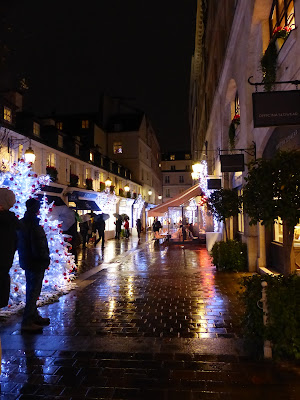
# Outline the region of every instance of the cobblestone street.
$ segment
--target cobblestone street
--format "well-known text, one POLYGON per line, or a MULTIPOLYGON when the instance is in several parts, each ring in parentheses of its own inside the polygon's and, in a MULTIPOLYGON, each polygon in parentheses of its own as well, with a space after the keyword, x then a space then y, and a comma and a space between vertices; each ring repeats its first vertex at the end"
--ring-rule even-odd
POLYGON ((295 400, 300 398, 299 374, 281 364, 253 360, 244 347, 240 326, 242 307, 238 295, 240 274, 230 274, 216 271, 205 248, 199 245, 181 246, 158 244, 151 240, 138 242, 137 238, 132 237, 128 240, 107 240, 103 255, 100 247, 90 248, 79 257, 81 274, 77 281, 77 288, 54 303, 42 307, 41 313, 51 319, 51 326, 45 327, 41 335, 20 335, 20 315, 1 321, 0 331, 3 351, 0 399, 59 399, 63 400, 78 399, 187 399, 286 399, 295 400))

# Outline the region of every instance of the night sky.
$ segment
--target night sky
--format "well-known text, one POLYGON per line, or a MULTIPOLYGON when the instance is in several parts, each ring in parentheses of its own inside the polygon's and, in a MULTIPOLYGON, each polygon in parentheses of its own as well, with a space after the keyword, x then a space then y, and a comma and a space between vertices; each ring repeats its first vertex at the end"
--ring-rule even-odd
POLYGON ((1 67, 0 84, 6 88, 15 84, 19 78, 25 77, 29 85, 29 89, 26 94, 25 106, 40 116, 53 112, 60 113, 92 112, 98 109, 100 93, 132 99, 135 105, 145 111, 151 119, 163 151, 189 149, 188 101, 191 57, 193 53, 196 15, 196 0, 93 0, 77 3, 72 1, 60 0, 45 1, 29 0, 25 1, 7 2, 2 6, 4 10, 0 33, 3 42, 8 48, 6 61, 1 67))

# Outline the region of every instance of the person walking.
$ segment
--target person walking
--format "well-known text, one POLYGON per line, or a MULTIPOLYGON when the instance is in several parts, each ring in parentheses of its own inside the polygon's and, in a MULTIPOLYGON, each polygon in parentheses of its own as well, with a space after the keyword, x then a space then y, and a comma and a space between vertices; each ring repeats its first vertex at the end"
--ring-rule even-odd
POLYGON ((142 228, 141 221, 141 220, 138 218, 136 222, 136 227, 138 235, 139 240, 140 238, 142 228))
POLYGON ((14 255, 17 248, 17 230, 19 223, 19 221, 13 212, 8 210, 15 204, 15 196, 13 192, 5 188, 0 188, 0 252, 1 256, 0 267, 0 308, 5 307, 8 305, 10 290, 10 278, 9 271, 12 266, 14 255))
POLYGON ((50 265, 49 249, 46 235, 43 228, 39 223, 38 215, 40 207, 40 202, 33 198, 26 201, 26 211, 23 218, 20 220, 20 224, 17 233, 18 240, 17 245, 19 256, 20 267, 25 270, 26 282, 26 303, 24 311, 21 329, 22 332, 37 332, 42 331, 42 326, 50 324, 50 319, 42 317, 38 312, 36 303, 41 292, 45 269, 50 265))
POLYGON ((129 238, 129 223, 128 219, 125 219, 124 224, 125 234, 125 238, 129 238))
POLYGON ((121 230, 122 224, 122 220, 121 216, 119 216, 114 223, 115 223, 116 228, 115 229, 115 239, 120 239, 121 230))
POLYGON ((105 236, 105 222, 101 213, 97 218, 95 222, 95 228, 97 232, 98 230, 98 238, 99 239, 95 240, 94 246, 96 246, 100 241, 102 238, 102 249, 104 248, 105 236))

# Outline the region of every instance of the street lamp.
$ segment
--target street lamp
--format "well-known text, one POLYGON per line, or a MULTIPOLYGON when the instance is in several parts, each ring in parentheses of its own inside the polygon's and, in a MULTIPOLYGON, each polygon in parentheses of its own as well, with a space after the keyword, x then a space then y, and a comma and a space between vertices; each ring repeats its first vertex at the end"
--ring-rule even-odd
POLYGON ((105 182, 105 184, 107 187, 111 186, 112 182, 110 178, 108 177, 105 182))
POLYGON ((201 168, 202 170, 201 163, 195 163, 197 164, 193 164, 192 167, 193 172, 191 174, 193 180, 196 180, 200 178, 201 168))
POLYGON ((153 195, 152 194, 152 191, 150 189, 148 192, 149 196, 153 195))
POLYGON ((162 195, 159 195, 158 198, 160 201, 162 199, 162 195))
POLYGON ((36 158, 35 154, 32 148, 31 147, 30 145, 27 150, 26 150, 24 155, 25 161, 25 162, 30 163, 34 164, 33 163, 35 162, 35 158, 36 158))
POLYGON ((124 188, 125 192, 129 192, 130 190, 130 188, 128 184, 126 184, 124 188))

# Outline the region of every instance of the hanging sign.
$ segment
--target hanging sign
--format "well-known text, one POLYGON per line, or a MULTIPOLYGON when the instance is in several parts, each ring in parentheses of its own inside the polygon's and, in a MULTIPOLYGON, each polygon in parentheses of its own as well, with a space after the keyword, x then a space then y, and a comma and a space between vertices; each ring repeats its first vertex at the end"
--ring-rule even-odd
POLYGON ((232 154, 230 155, 220 155, 221 167, 221 172, 233 172, 244 171, 244 154, 232 154))
POLYGON ((285 91, 263 92, 257 92, 252 94, 253 106, 253 115, 254 127, 282 126, 287 125, 300 125, 300 91, 295 90, 293 91, 285 91))

